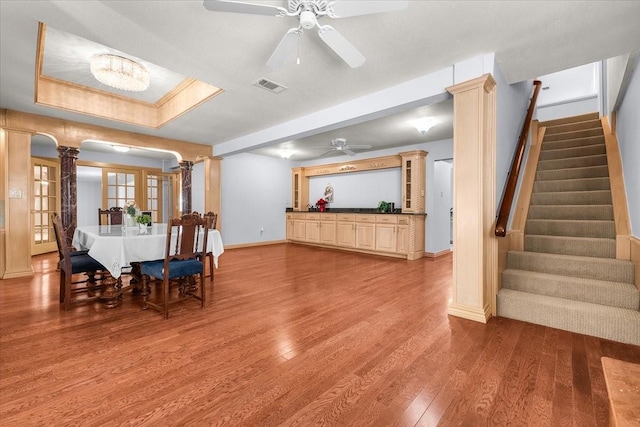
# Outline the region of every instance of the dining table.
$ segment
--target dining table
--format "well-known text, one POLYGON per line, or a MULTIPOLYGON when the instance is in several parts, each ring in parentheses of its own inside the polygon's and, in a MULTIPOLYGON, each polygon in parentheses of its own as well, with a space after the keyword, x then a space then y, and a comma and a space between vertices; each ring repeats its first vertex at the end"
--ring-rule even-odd
MULTIPOLYGON (((123 225, 99 225, 79 226, 75 229, 72 242, 73 247, 79 250, 88 250, 88 254, 102 264, 108 271, 112 279, 105 281, 107 288, 103 293, 103 299, 106 307, 110 308, 119 305, 122 294, 140 284, 139 269, 140 262, 164 259, 166 250, 167 223, 155 223, 147 227, 130 227, 123 225), (123 287, 121 277, 123 268, 131 267, 133 276, 128 286, 123 287)), ((218 268, 218 258, 225 252, 220 232, 215 229, 208 229, 207 245, 206 252, 212 253, 215 268, 218 268)))

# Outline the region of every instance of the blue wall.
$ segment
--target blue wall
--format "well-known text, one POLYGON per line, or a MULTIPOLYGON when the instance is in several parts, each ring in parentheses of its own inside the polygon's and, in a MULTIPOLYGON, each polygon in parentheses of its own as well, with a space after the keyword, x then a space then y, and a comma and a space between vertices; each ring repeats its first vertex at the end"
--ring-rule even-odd
POLYGON ((624 178, 631 224, 632 234, 636 237, 640 237, 640 58, 638 58, 630 81, 617 115, 617 134, 622 161, 624 178))

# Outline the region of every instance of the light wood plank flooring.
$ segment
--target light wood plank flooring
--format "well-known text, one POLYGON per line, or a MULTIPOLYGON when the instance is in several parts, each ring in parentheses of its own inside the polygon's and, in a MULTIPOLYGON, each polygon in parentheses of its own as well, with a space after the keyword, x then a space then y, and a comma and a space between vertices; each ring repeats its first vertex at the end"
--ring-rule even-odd
POLYGON ((287 244, 229 250, 221 258, 213 292, 207 281, 208 301, 204 310, 193 300, 174 307, 167 322, 156 311, 141 311, 141 297, 126 295, 122 306, 108 311, 95 303, 63 312, 58 302, 58 277, 55 254, 34 257, 35 277, 0 281, 0 425, 7 426, 129 425, 258 426, 294 425, 387 426, 483 425, 580 426, 608 425, 608 404, 600 357, 605 356, 640 363, 640 348, 502 318, 494 318, 486 325, 446 315, 452 280, 452 256, 408 261, 287 244))

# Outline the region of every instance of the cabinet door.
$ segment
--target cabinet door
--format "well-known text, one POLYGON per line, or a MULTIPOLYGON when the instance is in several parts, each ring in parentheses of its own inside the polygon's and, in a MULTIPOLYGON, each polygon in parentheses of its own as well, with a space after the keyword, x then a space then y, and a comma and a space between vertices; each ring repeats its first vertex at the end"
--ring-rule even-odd
POLYGON ((339 222, 337 225, 337 244, 338 246, 354 248, 355 246, 355 238, 356 232, 355 223, 351 222, 343 223, 339 222))
POLYGON ((321 221, 320 226, 320 243, 328 245, 336 245, 336 221, 321 221))
POLYGON ((376 247, 375 245, 377 251, 396 252, 396 225, 388 224, 377 224, 376 227, 376 247))
POLYGON ((409 225, 399 225, 397 229, 396 250, 397 253, 408 254, 409 246, 409 225))
POLYGON ((305 239, 305 221, 303 220, 293 220, 293 239, 299 241, 304 241, 305 239))
POLYGON ((375 224, 371 223, 356 223, 356 248, 363 249, 371 250, 375 250, 375 224))
POLYGON ((306 232, 305 241, 313 243, 320 243, 320 221, 314 220, 307 220, 305 230, 306 232))
POLYGON ((289 240, 293 240, 294 236, 294 223, 293 219, 287 219, 286 222, 286 239, 289 240))

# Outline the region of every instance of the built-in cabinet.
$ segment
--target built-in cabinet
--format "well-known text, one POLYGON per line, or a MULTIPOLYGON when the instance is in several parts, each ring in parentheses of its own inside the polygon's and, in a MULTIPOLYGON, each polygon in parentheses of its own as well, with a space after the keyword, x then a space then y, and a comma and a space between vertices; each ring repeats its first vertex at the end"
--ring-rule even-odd
POLYGON ((399 153, 402 160, 402 213, 421 213, 425 212, 425 196, 426 174, 426 163, 425 161, 427 153, 423 151, 418 150, 414 151, 399 153))
POLYGON ((286 233, 288 241, 405 258, 411 260, 420 258, 424 255, 425 237, 425 221, 426 151, 416 150, 388 156, 307 167, 292 168, 292 212, 287 212, 287 229, 286 233), (402 214, 306 212, 309 196, 309 177, 337 174, 353 173, 390 168, 401 168, 402 178, 402 214))
POLYGON ((421 258, 424 254, 424 238, 425 216, 421 215, 384 214, 318 213, 287 212, 287 239, 293 242, 317 245, 404 258, 411 260, 421 258))

